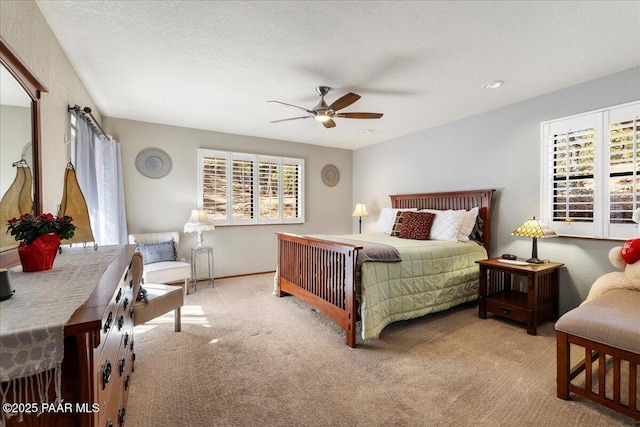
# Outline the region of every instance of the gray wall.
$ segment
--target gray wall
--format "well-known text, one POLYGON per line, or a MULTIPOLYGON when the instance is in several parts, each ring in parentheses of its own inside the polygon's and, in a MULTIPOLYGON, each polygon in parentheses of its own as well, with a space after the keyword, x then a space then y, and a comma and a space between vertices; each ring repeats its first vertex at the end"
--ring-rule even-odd
MULTIPOLYGON (((217 277, 275 270, 277 256, 276 232, 303 233, 329 233, 344 234, 350 232, 352 225, 352 151, 340 149, 170 126, 106 117, 103 124, 104 129, 122 144, 122 150, 127 218, 129 233, 177 230, 181 232, 191 210, 197 208, 197 149, 202 148, 300 158, 305 160, 305 224, 233 226, 220 226, 211 232, 204 233, 204 243, 214 247, 215 273, 217 277), (169 154, 173 163, 173 169, 168 175, 160 179, 151 179, 140 174, 135 167, 135 156, 143 149, 149 147, 161 148, 169 154), (336 187, 326 187, 321 180, 321 169, 328 163, 334 164, 342 174, 336 187)), ((182 235, 178 255, 189 260, 191 247, 196 246, 196 233, 182 235)))
MULTIPOLYGON (((509 235, 526 219, 540 213, 540 122, 640 99, 640 67, 629 70, 448 124, 354 151, 354 201, 364 201, 373 217, 363 220, 363 231, 375 231, 376 220, 381 208, 391 206, 387 195, 401 193, 466 190, 492 188, 497 190, 492 225, 492 257, 506 252, 529 257, 532 240, 509 235)), ((603 273, 615 270, 608 261, 608 251, 621 242, 566 238, 538 240, 539 257, 565 263, 561 276, 560 305, 561 313, 577 306, 586 296, 593 281, 603 273)))

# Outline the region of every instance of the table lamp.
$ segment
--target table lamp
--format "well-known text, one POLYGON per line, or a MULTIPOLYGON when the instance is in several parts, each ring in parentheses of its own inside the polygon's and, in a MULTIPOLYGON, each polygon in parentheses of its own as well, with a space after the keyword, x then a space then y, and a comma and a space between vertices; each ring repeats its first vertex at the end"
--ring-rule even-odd
POLYGON ((208 218, 207 211, 202 209, 191 210, 191 215, 188 222, 184 226, 184 233, 198 232, 198 243, 197 247, 203 247, 203 231, 211 231, 215 229, 214 223, 208 218))
POLYGON ((362 217, 368 217, 369 215, 367 211, 364 203, 357 203, 354 212, 352 213, 352 217, 359 217, 359 233, 361 233, 361 229, 362 217))
POLYGON ((544 224, 534 218, 527 220, 524 223, 511 233, 511 235, 533 238, 532 257, 526 261, 529 263, 538 264, 544 263, 542 260, 538 259, 537 252, 537 238, 551 238, 558 237, 558 235, 544 224))

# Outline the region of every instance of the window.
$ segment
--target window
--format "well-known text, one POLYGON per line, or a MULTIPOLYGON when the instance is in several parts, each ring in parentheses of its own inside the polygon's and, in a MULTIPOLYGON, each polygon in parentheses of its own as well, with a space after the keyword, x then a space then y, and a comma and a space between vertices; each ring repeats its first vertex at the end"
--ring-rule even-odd
POLYGON ((209 214, 216 224, 223 225, 259 224, 304 223, 304 200, 303 196, 304 160, 298 159, 199 149, 198 153, 199 175, 199 203, 209 214))
POLYGON ((632 218, 633 211, 640 207, 638 192, 640 188, 640 101, 542 123, 542 218, 560 235, 616 239, 626 239, 637 234, 632 218))

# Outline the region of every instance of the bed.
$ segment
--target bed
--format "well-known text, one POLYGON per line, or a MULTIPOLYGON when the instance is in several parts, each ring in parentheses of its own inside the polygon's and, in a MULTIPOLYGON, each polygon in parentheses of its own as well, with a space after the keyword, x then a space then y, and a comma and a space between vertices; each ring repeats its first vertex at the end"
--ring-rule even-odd
POLYGON ((278 261, 274 293, 278 296, 292 295, 306 302, 331 319, 346 332, 346 344, 351 347, 356 347, 356 321, 361 320, 363 339, 376 338, 387 324, 400 320, 405 320, 444 310, 478 298, 478 273, 477 260, 487 258, 490 251, 491 229, 491 207, 494 190, 478 190, 437 193, 391 195, 391 209, 468 210, 478 208, 474 238, 479 242, 416 241, 374 233, 370 234, 342 236, 304 236, 278 232, 278 261), (402 260, 398 262, 378 262, 372 259, 362 263, 362 253, 377 245, 389 245, 396 248, 402 260))

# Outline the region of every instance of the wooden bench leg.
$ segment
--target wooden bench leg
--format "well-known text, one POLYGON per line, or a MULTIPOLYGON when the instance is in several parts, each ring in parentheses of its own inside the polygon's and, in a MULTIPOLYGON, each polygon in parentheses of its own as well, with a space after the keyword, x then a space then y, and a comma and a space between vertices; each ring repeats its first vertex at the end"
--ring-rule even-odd
POLYGON ((556 331, 557 345, 557 397, 565 400, 569 398, 570 365, 570 346, 568 336, 568 334, 560 331, 556 331))
POLYGON ((181 330, 181 307, 177 307, 174 312, 175 320, 175 332, 180 332, 181 330))

